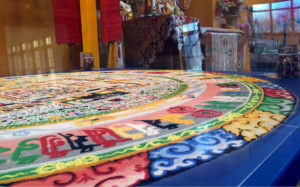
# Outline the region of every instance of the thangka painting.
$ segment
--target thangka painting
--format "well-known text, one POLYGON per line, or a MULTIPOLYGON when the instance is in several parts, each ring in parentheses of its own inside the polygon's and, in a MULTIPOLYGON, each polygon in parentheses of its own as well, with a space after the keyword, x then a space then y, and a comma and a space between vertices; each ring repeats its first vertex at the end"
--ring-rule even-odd
POLYGON ((294 110, 296 99, 288 90, 265 80, 244 76, 220 73, 206 73, 179 71, 100 71, 34 75, 19 77, 0 77, 1 90, 0 95, 0 183, 9 186, 55 186, 59 185, 68 186, 130 186, 148 184, 202 165, 224 155, 229 155, 240 149, 243 149, 253 142, 267 134, 282 123, 294 110))

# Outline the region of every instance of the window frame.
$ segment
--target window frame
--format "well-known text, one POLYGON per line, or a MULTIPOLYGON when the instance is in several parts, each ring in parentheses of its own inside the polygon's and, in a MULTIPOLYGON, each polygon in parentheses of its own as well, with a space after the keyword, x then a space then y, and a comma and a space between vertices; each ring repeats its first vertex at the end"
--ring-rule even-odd
MULTIPOLYGON (((267 10, 260 10, 254 11, 253 9, 252 13, 259 12, 267 12, 269 13, 270 21, 270 32, 266 32, 272 34, 277 34, 282 33, 284 32, 274 32, 273 17, 273 11, 284 10, 289 10, 291 15, 290 16, 291 20, 296 20, 295 19, 295 10, 298 9, 300 10, 300 5, 298 6, 294 6, 294 1, 298 1, 296 0, 288 0, 292 3, 291 4, 289 8, 272 8, 272 3, 276 3, 278 2, 273 2, 261 3, 263 4, 267 4, 269 5, 269 9, 267 10)), ((291 33, 298 34, 300 33, 300 30, 298 31, 297 32, 295 28, 296 24, 294 21, 291 22, 291 27, 292 31, 287 33, 291 33)), ((256 5, 260 5, 258 4, 253 4, 252 6, 256 5)))

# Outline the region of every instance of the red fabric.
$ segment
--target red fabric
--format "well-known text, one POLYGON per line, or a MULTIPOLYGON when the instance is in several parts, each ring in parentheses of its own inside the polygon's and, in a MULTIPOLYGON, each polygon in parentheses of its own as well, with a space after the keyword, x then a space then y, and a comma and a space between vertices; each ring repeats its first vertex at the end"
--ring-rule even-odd
POLYGON ((121 24, 120 5, 120 0, 100 0, 101 23, 102 33, 102 38, 103 42, 119 41, 122 40, 122 31, 121 24))
POLYGON ((80 12, 80 4, 79 0, 53 0, 52 3, 53 3, 54 19, 55 24, 56 38, 57 44, 70 43, 81 43, 82 41, 81 21, 80 12))

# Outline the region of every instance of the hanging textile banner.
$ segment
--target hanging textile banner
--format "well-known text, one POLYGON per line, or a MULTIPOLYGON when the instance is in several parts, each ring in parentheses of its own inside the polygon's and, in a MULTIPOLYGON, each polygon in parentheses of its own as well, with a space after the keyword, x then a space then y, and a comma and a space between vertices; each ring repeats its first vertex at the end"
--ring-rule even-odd
POLYGON ((120 10, 120 0, 100 0, 101 23, 102 33, 102 39, 104 43, 110 42, 113 41, 121 41, 122 39, 121 17, 120 10))
POLYGON ((53 6, 54 18, 56 37, 57 44, 72 43, 81 43, 82 41, 81 23, 80 10, 80 4, 79 0, 52 0, 53 6))

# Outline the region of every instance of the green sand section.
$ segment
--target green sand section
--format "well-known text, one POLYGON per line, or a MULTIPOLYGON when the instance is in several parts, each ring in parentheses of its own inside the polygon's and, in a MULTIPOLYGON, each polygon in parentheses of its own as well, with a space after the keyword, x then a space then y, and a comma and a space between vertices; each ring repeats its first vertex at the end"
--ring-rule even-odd
POLYGON ((294 109, 296 101, 289 100, 287 99, 272 97, 265 97, 263 103, 258 107, 258 111, 259 110, 266 112, 275 113, 279 113, 287 116, 291 114, 291 113, 294 109))

